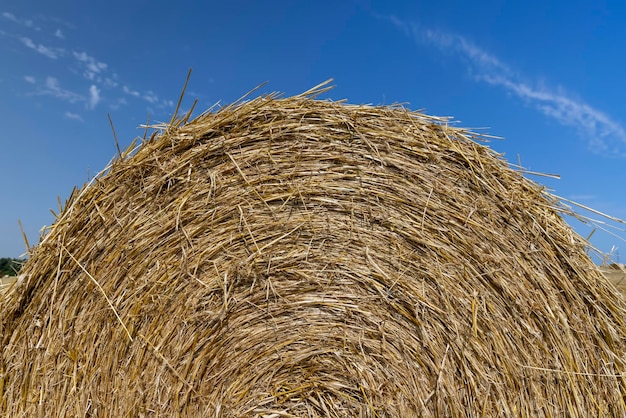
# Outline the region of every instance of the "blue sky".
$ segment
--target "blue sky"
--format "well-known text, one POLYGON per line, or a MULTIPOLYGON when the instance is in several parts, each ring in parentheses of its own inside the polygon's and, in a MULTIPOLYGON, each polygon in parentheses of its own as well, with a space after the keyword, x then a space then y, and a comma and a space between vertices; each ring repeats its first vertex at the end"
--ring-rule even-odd
MULTIPOLYGON (((0 123, 0 188, 0 257, 22 255, 25 250, 17 219, 21 219, 31 245, 38 242, 41 228, 54 221, 49 209, 58 211, 57 196, 64 202, 74 186, 81 186, 104 167, 117 152, 107 115, 111 115, 120 144, 124 147, 143 132, 138 127, 149 119, 155 123, 170 119, 189 68, 194 69, 182 108, 198 99, 198 111, 219 103, 227 104, 261 83, 269 82, 262 92, 281 91, 288 95, 299 93, 331 77, 336 88, 323 97, 376 105, 400 102, 430 114, 453 117, 459 125, 504 138, 488 145, 531 171, 560 174, 560 180, 530 176, 559 195, 626 220, 626 101, 624 95, 626 84, 626 3, 619 1, 478 1, 299 1, 180 2, 138 1, 78 2, 19 1, 0 3, 0 123)), ((621 247, 626 260, 625 232, 610 228, 616 236, 598 230, 590 239, 602 252, 621 247)), ((593 226, 571 223, 585 237, 594 230, 593 226)))

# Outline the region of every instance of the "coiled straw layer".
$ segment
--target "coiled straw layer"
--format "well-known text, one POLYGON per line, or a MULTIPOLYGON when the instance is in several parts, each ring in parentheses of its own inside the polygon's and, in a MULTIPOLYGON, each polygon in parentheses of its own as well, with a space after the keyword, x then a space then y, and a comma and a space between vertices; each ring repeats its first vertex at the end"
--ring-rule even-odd
POLYGON ((0 416, 163 416, 260 417, 625 416, 626 304, 595 268, 585 252, 586 243, 561 220, 559 201, 511 167, 469 131, 448 126, 445 120, 395 107, 356 106, 313 99, 324 87, 290 98, 260 97, 172 124, 119 159, 89 185, 75 191, 24 267, 22 283, 7 294, 0 307, 3 351, 0 361, 0 416))

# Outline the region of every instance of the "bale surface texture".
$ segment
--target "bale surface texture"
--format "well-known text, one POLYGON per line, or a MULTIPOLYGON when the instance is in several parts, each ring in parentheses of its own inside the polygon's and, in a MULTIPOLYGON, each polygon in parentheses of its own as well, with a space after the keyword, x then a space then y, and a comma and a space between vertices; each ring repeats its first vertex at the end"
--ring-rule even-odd
POLYGON ((170 125, 119 159, 87 186, 74 192, 23 268, 20 283, 4 296, 1 307, 0 416, 89 416, 332 417, 625 416, 626 303, 586 256, 586 243, 562 220, 558 201, 480 142, 480 137, 441 120, 398 107, 358 106, 314 99, 315 90, 293 97, 264 96, 170 125))

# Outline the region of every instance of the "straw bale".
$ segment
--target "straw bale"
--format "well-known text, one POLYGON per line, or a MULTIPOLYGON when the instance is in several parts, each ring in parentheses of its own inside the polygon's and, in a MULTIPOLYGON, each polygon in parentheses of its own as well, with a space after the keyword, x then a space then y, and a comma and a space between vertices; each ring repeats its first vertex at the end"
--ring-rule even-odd
POLYGON ((446 118, 435 118, 400 107, 359 106, 315 99, 324 87, 294 97, 264 96, 170 124, 122 155, 88 185, 76 189, 23 268, 21 283, 4 296, 0 310, 2 353, 0 360, 0 416, 95 416, 328 417, 625 416, 626 303, 587 257, 586 244, 562 219, 560 202, 481 142, 481 136, 449 125, 446 118))

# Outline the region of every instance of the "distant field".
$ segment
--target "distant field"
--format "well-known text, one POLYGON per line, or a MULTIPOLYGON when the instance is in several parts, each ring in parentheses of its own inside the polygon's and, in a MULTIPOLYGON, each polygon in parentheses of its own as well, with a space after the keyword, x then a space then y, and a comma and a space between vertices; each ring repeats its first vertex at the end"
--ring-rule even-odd
POLYGON ((602 268, 603 273, 622 293, 622 294, 626 296, 626 267, 622 267, 614 266, 615 267, 602 268))
POLYGON ((9 276, 11 277, 4 277, 0 278, 0 293, 3 293, 10 285, 16 281, 17 277, 13 276, 9 276))

